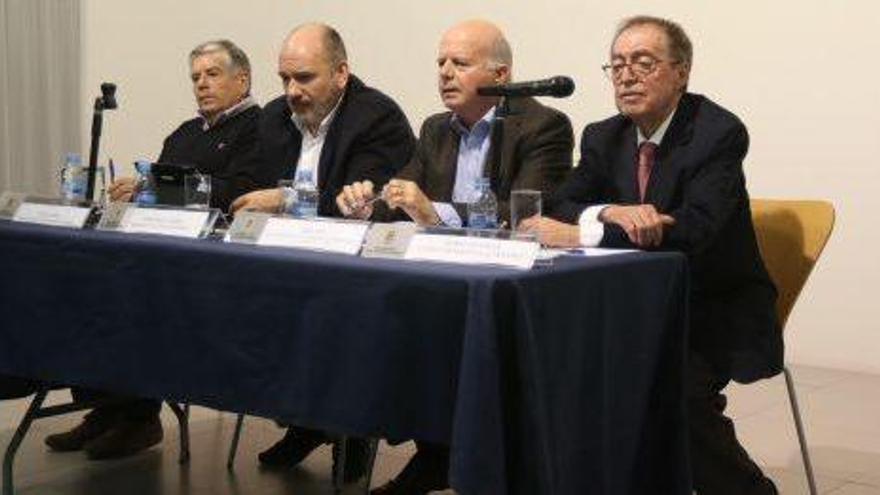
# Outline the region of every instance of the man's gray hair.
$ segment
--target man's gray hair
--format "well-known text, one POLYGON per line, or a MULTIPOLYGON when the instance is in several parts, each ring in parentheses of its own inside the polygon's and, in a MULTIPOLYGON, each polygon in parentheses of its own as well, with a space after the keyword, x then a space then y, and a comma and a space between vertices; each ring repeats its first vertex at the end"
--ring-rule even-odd
POLYGON ((513 59, 511 47, 505 37, 502 35, 494 39, 491 48, 490 46, 489 60, 491 64, 497 65, 505 65, 511 68, 513 59))
POLYGON ((641 15, 624 19, 619 25, 615 33, 612 43, 612 45, 623 32, 633 27, 647 24, 656 26, 662 29, 667 36, 669 52, 673 59, 686 65, 688 71, 692 68, 693 50, 692 43, 683 28, 677 23, 671 20, 653 16, 641 15))
POLYGON ((337 67, 342 63, 347 61, 347 52, 343 41, 339 33, 333 28, 327 25, 324 25, 325 29, 324 43, 328 59, 332 67, 337 67))
POLYGON ((191 66, 196 58, 210 53, 219 52, 225 52, 228 56, 229 69, 237 71, 241 71, 245 72, 247 79, 247 92, 249 95, 251 84, 251 68, 249 60, 244 51, 231 41, 226 39, 221 39, 204 42, 195 47, 189 54, 189 62, 191 66))

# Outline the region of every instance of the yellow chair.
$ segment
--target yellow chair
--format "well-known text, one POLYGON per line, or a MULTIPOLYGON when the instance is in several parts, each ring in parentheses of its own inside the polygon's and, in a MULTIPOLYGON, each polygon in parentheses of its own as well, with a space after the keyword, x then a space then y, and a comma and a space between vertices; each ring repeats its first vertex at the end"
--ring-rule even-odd
MULTIPOLYGON (((752 217, 759 247, 766 267, 779 292, 776 308, 779 321, 783 329, 796 301, 833 230, 835 213, 833 205, 825 201, 752 199, 751 203, 752 217)), ((810 492, 815 495, 817 491, 794 386, 790 370, 785 366, 783 370, 810 492)))

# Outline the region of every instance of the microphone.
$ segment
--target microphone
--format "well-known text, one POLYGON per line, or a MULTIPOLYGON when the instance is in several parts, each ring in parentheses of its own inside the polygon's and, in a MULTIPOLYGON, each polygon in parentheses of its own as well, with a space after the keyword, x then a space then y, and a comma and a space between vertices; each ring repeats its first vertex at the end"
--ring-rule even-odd
POLYGON ((533 81, 509 83, 492 86, 479 87, 476 92, 482 96, 526 97, 539 96, 549 96, 559 98, 570 96, 574 92, 575 86, 574 82, 570 77, 564 76, 556 76, 546 79, 533 81))
POLYGON ((101 99, 102 101, 103 109, 116 109, 118 105, 115 98, 116 84, 106 82, 101 84, 100 88, 102 93, 101 99))

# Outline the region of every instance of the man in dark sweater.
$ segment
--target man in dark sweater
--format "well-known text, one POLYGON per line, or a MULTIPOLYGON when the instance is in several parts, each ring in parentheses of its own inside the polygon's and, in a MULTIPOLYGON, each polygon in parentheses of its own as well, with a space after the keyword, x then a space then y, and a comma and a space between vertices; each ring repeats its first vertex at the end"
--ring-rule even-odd
MULTIPOLYGON (((228 40, 205 42, 190 53, 191 77, 199 115, 183 123, 165 139, 158 162, 195 166, 199 172, 211 175, 211 205, 225 211, 235 197, 266 185, 258 180, 266 174, 260 170, 262 163, 258 155, 258 127, 260 108, 250 95, 251 77, 250 65, 246 53, 228 40)), ((110 198, 115 201, 130 201, 134 187, 134 178, 127 177, 116 180, 109 188, 110 198)))
MULTIPOLYGON (((341 216, 334 200, 345 184, 367 180, 380 186, 386 183, 409 159, 415 147, 415 137, 405 116, 397 104, 386 95, 367 86, 350 72, 345 47, 340 35, 331 27, 321 24, 305 24, 294 29, 285 40, 279 58, 278 72, 286 93, 266 105, 260 120, 260 143, 265 175, 259 180, 269 182, 305 172, 319 192, 318 216, 341 216)), ((292 425, 281 440, 258 456, 263 466, 290 467, 297 465, 317 447, 331 440, 324 432, 292 425)), ((230 211, 249 210, 276 212, 293 199, 292 191, 275 188, 251 192, 235 200, 230 211)), ((345 470, 347 479, 359 478, 364 472, 366 441, 350 439, 345 470)))
MULTIPOLYGON (((226 210, 232 198, 257 187, 260 163, 257 155, 259 108, 250 96, 251 72, 248 58, 240 48, 227 39, 200 44, 189 55, 191 78, 199 116, 184 123, 165 140, 159 162, 194 165, 201 172, 212 176, 211 205, 226 210)), ((151 399, 116 397, 102 392, 73 388, 72 393, 76 401, 102 400, 113 401, 112 405, 100 406, 91 411, 78 426, 69 431, 48 436, 45 441, 55 451, 72 451, 85 450, 90 459, 109 459, 133 454, 159 443, 164 435, 158 413, 162 402, 151 399)), ((113 201, 127 201, 131 199, 135 183, 132 177, 116 179, 108 190, 113 201)))

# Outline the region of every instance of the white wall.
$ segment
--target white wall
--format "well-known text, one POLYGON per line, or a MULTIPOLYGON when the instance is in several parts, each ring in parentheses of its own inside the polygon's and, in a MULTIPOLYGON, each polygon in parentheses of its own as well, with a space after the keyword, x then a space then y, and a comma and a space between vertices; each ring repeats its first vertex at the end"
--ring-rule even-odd
POLYGON ((275 72, 277 49, 284 35, 294 24, 317 19, 337 26, 346 41, 354 71, 372 85, 384 90, 401 104, 416 129, 425 116, 441 109, 435 91, 435 47, 442 31, 457 20, 484 16, 503 26, 514 48, 516 78, 522 80, 558 74, 573 75, 579 88, 571 99, 550 102, 569 114, 578 132, 586 123, 612 114, 611 88, 600 72, 615 23, 624 16, 647 12, 680 21, 695 41, 695 62, 690 89, 706 94, 741 116, 751 130, 752 144, 746 166, 751 194, 756 197, 827 198, 837 206, 838 222, 834 236, 792 316, 787 354, 790 362, 880 372, 880 333, 875 318, 874 298, 880 279, 876 247, 880 238, 873 213, 880 208, 880 195, 876 191, 880 176, 880 139, 880 89, 877 56, 880 51, 880 4, 871 0, 835 2, 815 0, 766 2, 749 0, 736 2, 550 0, 542 2, 451 0, 304 1, 232 0, 153 0, 149 2, 84 0, 83 22, 84 64, 83 123, 90 122, 90 105, 102 80, 117 82, 121 109, 105 114, 104 155, 126 164, 138 157, 157 157, 163 137, 195 111, 187 76, 186 55, 195 44, 211 38, 229 37, 249 52, 254 69, 254 92, 262 103, 281 91, 275 72))

